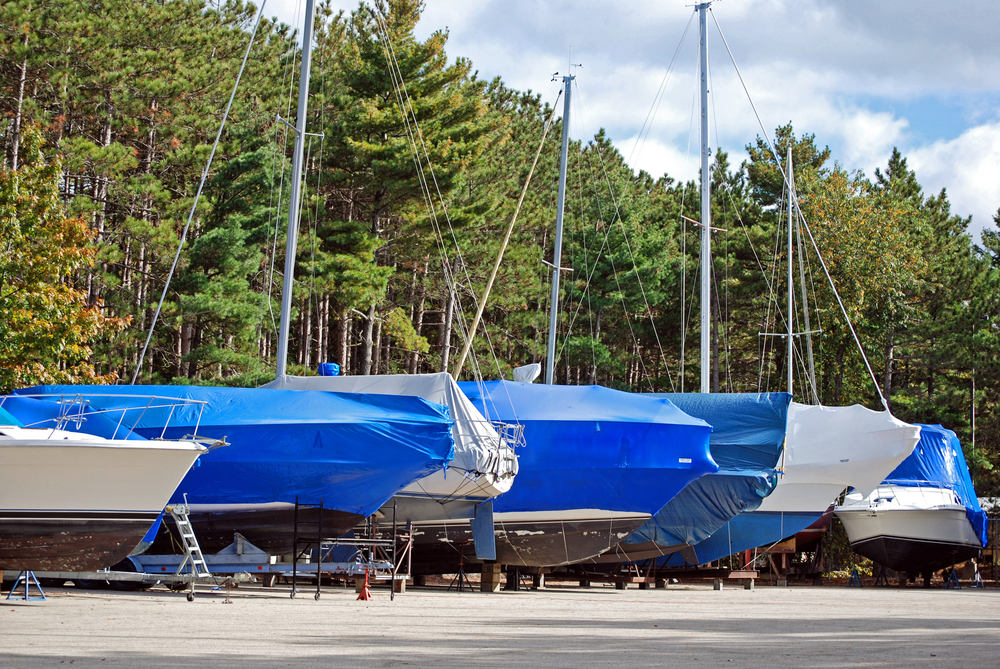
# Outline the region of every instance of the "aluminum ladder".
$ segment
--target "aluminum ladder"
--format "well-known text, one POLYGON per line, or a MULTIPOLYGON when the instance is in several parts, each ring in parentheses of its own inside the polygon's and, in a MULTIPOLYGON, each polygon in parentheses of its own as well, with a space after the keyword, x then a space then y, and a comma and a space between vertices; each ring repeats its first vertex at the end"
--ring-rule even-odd
POLYGON ((211 578, 212 574, 208 568, 205 559, 190 521, 189 516, 190 509, 186 503, 167 506, 166 511, 170 513, 175 523, 179 533, 185 556, 176 570, 174 575, 181 575, 185 567, 189 567, 191 576, 190 587, 187 597, 188 601, 194 600, 195 584, 198 580, 211 578))

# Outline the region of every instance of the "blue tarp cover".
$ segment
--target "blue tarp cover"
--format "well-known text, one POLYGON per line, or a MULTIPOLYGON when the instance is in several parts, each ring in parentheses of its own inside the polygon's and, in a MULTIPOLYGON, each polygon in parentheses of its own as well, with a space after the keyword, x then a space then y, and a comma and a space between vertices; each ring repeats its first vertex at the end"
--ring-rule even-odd
POLYGON ((16 427, 24 427, 24 424, 2 407, 0 405, 0 425, 12 425, 16 427))
POLYGON ((753 511, 749 513, 742 513, 734 517, 710 537, 693 546, 693 551, 697 558, 689 564, 681 553, 674 553, 657 561, 660 566, 680 567, 706 564, 736 553, 761 546, 767 546, 804 530, 822 517, 823 513, 808 512, 804 513, 772 512, 753 511))
POLYGON ((595 509, 653 514, 690 482, 718 469, 709 452, 710 425, 701 420, 690 417, 667 400, 622 392, 598 386, 554 386, 503 381, 482 383, 465 382, 458 385, 488 419, 523 423, 526 446, 518 451, 520 472, 511 490, 495 500, 494 508, 497 513, 576 509, 595 509))
POLYGON ((745 511, 756 509, 777 483, 776 465, 784 443, 790 395, 786 393, 748 394, 671 394, 650 395, 669 400, 686 413, 704 420, 713 426, 710 442, 712 457, 720 466, 719 472, 694 481, 638 530, 627 538, 624 543, 635 544, 651 541, 661 546, 692 545, 705 540, 732 518, 745 511))
MULTIPOLYGON (((94 408, 141 407, 149 403, 145 397, 112 397, 107 395, 153 395, 207 401, 197 432, 200 437, 225 438, 232 445, 203 454, 175 491, 176 502, 187 492, 190 503, 215 504, 248 504, 301 501, 312 505, 322 500, 327 508, 368 516, 404 486, 443 467, 453 456, 454 445, 447 408, 415 397, 282 390, 177 386, 41 386, 20 392, 87 394, 94 408)), ((178 438, 194 433, 200 408, 190 406, 173 410, 129 411, 125 422, 139 434, 149 438, 157 438, 169 417, 165 438, 178 438)))
POLYGON ((919 486, 923 485, 946 488, 954 491, 966 509, 967 516, 984 547, 986 545, 988 520, 978 501, 960 441, 954 432, 939 425, 921 425, 920 439, 912 454, 905 459, 885 480, 885 484, 908 486, 919 486))

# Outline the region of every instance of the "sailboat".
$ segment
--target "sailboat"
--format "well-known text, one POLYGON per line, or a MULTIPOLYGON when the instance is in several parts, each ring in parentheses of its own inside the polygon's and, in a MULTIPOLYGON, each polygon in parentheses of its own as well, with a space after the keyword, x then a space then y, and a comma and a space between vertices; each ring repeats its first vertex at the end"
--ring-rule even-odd
MULTIPOLYGON (((0 570, 25 571, 86 571, 108 568, 125 558, 137 547, 195 461, 209 451, 201 441, 191 439, 143 438, 120 426, 113 418, 86 405, 86 398, 76 393, 67 396, 37 395, 32 397, 0 396, 0 469, 5 477, 0 489, 0 570)), ((200 405, 145 397, 143 404, 198 409, 200 405)))
MULTIPOLYGON (((828 407, 803 405, 792 402, 795 337, 805 337, 810 372, 813 366, 808 309, 805 309, 805 332, 794 333, 793 228, 794 189, 789 150, 788 172, 789 194, 787 254, 788 309, 787 354, 787 391, 783 416, 771 426, 779 431, 779 440, 769 439, 771 454, 764 461, 759 450, 744 451, 749 458, 757 457, 755 475, 770 480, 772 484, 740 489, 731 484, 736 480, 752 481, 736 462, 732 472, 737 478, 723 479, 724 471, 693 484, 635 534, 603 559, 619 554, 634 560, 666 555, 659 563, 678 566, 704 564, 738 551, 771 544, 805 529, 826 512, 840 492, 850 486, 870 490, 878 476, 883 476, 912 451, 919 430, 894 418, 888 410, 876 412, 860 407, 828 407), (729 488, 729 496, 715 496, 713 487, 729 488)), ((701 174, 701 374, 700 395, 671 397, 685 411, 708 421, 723 431, 750 432, 760 419, 749 409, 726 412, 725 407, 740 397, 729 394, 710 394, 711 261, 710 152, 708 129, 707 12, 712 2, 696 4, 700 26, 701 174)), ((743 448, 753 444, 744 440, 743 448)), ((802 269, 800 241, 800 275, 802 269)))
MULTIPOLYGON (((399 374, 347 376, 284 377, 263 387, 296 390, 412 396, 447 406, 452 420, 455 454, 447 466, 409 484, 397 492, 381 511, 388 517, 394 517, 397 523, 412 525, 416 543, 435 542, 448 535, 447 528, 453 524, 467 525, 476 518, 480 506, 509 491, 518 472, 517 446, 523 442, 519 427, 499 420, 488 420, 462 392, 450 374, 399 374)), ((494 553, 480 542, 475 547, 477 556, 488 558, 494 553)))
MULTIPOLYGON (((416 397, 263 389, 131 385, 127 387, 42 387, 40 392, 86 392, 96 396, 92 404, 105 410, 136 406, 140 401, 131 395, 157 394, 209 403, 201 422, 202 434, 227 437, 231 445, 207 455, 182 481, 175 495, 187 494, 193 526, 204 550, 216 550, 229 545, 237 531, 260 548, 275 553, 291 553, 298 522, 313 530, 321 523, 325 536, 340 536, 380 508, 400 489, 445 468, 455 455, 455 443, 447 407, 416 397)), ((285 380, 300 208, 315 6, 313 0, 306 0, 298 105, 293 154, 285 265, 277 357, 276 381, 285 380)), ((184 433, 194 423, 190 412, 148 411, 125 421, 139 435, 184 433)))

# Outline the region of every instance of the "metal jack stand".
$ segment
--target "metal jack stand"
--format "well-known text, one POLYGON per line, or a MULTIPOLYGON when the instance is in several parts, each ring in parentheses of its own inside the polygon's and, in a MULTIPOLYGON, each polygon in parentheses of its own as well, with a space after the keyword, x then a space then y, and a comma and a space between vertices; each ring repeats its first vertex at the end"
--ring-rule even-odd
POLYGON ((456 590, 457 592, 461 592, 467 587, 471 592, 473 589, 472 585, 464 569, 464 547, 466 542, 461 542, 460 562, 458 572, 455 577, 449 585, 448 591, 451 591, 452 587, 457 585, 456 590))
POLYGON ((855 587, 862 588, 862 581, 856 566, 852 567, 852 571, 846 587, 855 587))
MULTIPOLYGON (((317 549, 317 559, 316 590, 313 598, 318 601, 321 595, 323 552, 322 554, 323 534, 323 523, 324 504, 322 498, 319 504, 318 511, 316 543, 317 549)), ((300 540, 298 534, 298 528, 299 522, 298 518, 299 506, 298 498, 296 498, 293 523, 293 561, 292 588, 289 597, 294 599, 298 591, 297 587, 299 548, 300 540)), ((310 543, 306 540, 306 548, 308 551, 310 543)))
POLYGON ((957 576, 957 572, 953 564, 946 583, 946 589, 961 589, 961 585, 957 576))
POLYGON ((875 581, 875 586, 890 586, 889 578, 888 577, 886 568, 880 565, 879 566, 879 571, 875 581))
POLYGON ((19 574, 14 585, 5 599, 9 600, 40 601, 46 601, 47 599, 33 571, 22 571, 19 574), (23 581, 24 596, 15 594, 21 586, 23 581), (33 586, 38 592, 38 596, 31 596, 30 589, 33 586))

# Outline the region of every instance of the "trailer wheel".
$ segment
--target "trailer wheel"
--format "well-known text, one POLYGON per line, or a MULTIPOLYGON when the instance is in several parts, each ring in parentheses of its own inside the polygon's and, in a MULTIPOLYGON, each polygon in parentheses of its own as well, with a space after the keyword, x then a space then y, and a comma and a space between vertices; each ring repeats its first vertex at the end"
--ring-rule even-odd
POLYGON ((187 601, 189 602, 193 602, 194 600, 194 594, 190 592, 188 592, 186 596, 187 601))
MULTIPOLYGON (((118 591, 133 591, 147 589, 153 585, 134 581, 110 581, 112 588, 118 591)), ((138 573, 140 570, 136 564, 130 557, 127 557, 112 567, 112 571, 120 571, 125 572, 138 573)))

